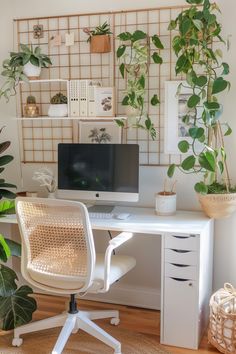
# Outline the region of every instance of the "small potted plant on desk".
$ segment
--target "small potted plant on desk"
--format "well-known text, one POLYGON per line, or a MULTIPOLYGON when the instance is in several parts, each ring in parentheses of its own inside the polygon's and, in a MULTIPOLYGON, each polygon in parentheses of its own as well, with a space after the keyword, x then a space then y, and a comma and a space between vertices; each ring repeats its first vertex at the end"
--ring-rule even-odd
POLYGON ((65 117, 68 115, 67 98, 66 96, 61 93, 58 93, 52 97, 50 101, 50 104, 48 112, 48 116, 51 117, 65 117))
POLYGON ((90 49, 91 53, 106 53, 111 52, 111 47, 110 36, 112 33, 110 29, 110 25, 106 22, 104 22, 101 26, 97 26, 94 30, 90 30, 89 28, 84 28, 83 30, 87 35, 88 33, 89 37, 87 41, 90 42, 90 49))
MULTIPOLYGON (((146 89, 146 82, 148 74, 148 64, 152 61, 156 64, 162 64, 163 61, 159 53, 164 47, 157 35, 153 35, 151 38, 151 42, 155 50, 151 52, 150 48, 149 37, 145 32, 138 30, 132 33, 128 32, 119 33, 118 38, 121 42, 117 50, 117 59, 120 61, 119 70, 122 77, 126 82, 126 89, 124 92, 124 97, 121 104, 125 107, 127 118, 128 126, 147 130, 153 140, 156 138, 156 130, 150 117, 145 103, 146 89)), ((151 106, 156 106, 160 103, 157 94, 154 94, 150 100, 151 106)), ((124 127, 125 123, 124 120, 116 120, 116 123, 120 126, 124 127)))
POLYGON ((52 63, 49 57, 45 54, 41 53, 41 48, 38 46, 33 49, 33 46, 28 46, 24 44, 20 44, 20 52, 10 52, 10 58, 3 61, 3 70, 1 74, 6 80, 1 88, 0 93, 0 99, 3 95, 8 101, 10 97, 16 95, 16 88, 20 81, 28 82, 28 80, 38 79, 41 72, 41 68, 47 68, 52 63))
MULTIPOLYGON (((217 218, 227 217, 236 210, 236 188, 231 185, 224 142, 224 137, 230 135, 232 131, 228 124, 221 121, 222 106, 219 100, 219 94, 229 88, 231 84, 224 78, 229 72, 229 65, 222 60, 222 52, 220 48, 214 49, 213 42, 225 44, 221 36, 221 26, 217 19, 218 6, 207 0, 187 0, 191 7, 181 12, 175 20, 171 21, 169 29, 178 31, 173 39, 172 46, 177 56, 176 69, 176 74, 186 75, 186 83, 180 83, 177 94, 181 93, 182 88, 186 86, 191 93, 186 104, 190 110, 195 109, 196 114, 193 119, 187 114, 183 119, 183 123, 187 126, 190 139, 181 141, 178 146, 180 151, 188 155, 178 167, 184 173, 200 174, 203 180, 195 184, 195 189, 204 212, 210 217, 217 218), (203 5, 199 9, 198 5, 203 5)), ((172 177, 176 167, 173 163, 168 170, 168 176, 172 177)))

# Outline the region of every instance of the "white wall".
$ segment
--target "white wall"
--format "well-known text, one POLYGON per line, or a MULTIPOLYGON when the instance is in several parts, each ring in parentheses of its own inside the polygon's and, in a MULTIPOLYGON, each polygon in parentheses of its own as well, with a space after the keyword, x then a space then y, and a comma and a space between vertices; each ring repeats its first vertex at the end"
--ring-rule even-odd
MULTIPOLYGON (((12 18, 45 16, 85 12, 104 11, 110 11, 120 9, 125 9, 180 5, 185 4, 185 0, 138 0, 135 2, 132 0, 105 0, 101 1, 93 0, 86 1, 78 0, 41 0, 40 3, 35 0, 10 0, 1 6, 0 21, 1 44, 0 51, 0 61, 7 56, 7 52, 12 49, 12 18)), ((236 284, 236 258, 234 254, 236 247, 236 239, 234 233, 236 222, 236 215, 227 220, 216 222, 215 243, 215 253, 214 284, 215 288, 221 287, 226 280, 236 284)), ((232 83, 232 88, 230 92, 224 99, 224 118, 229 122, 236 133, 236 121, 234 115, 235 110, 234 107, 236 83, 236 68, 235 64, 236 56, 236 27, 234 26, 236 5, 235 0, 230 0, 226 1, 220 0, 218 2, 222 10, 222 22, 225 34, 231 34, 231 49, 229 54, 226 54, 225 60, 231 64, 231 72, 230 79, 232 83)), ((15 112, 15 103, 13 98, 10 103, 0 102, 0 117, 1 123, 7 126, 4 134, 10 138, 12 142, 12 151, 15 157, 14 161, 8 168, 7 178, 18 185, 21 190, 21 174, 20 170, 18 145, 17 128, 16 122, 11 120, 15 112)), ((154 193, 162 188, 163 179, 166 173, 166 168, 150 167, 142 167, 140 172, 141 184, 141 197, 140 204, 154 206, 154 193)), ((195 178, 178 174, 178 208, 183 209, 195 209, 199 208, 193 189, 194 179, 195 178)), ((158 259, 160 255, 159 244, 158 240, 153 240, 151 246, 147 245, 143 235, 143 243, 145 250, 145 254, 140 255, 140 243, 133 245, 135 254, 142 258, 142 263, 148 264, 148 262, 144 262, 145 258, 150 259, 149 255, 153 254, 153 248, 157 250, 155 265, 158 268, 160 263, 158 259)), ((159 278, 155 275, 145 278, 145 274, 152 272, 150 267, 146 265, 133 277, 127 277, 129 282, 141 282, 144 278, 146 282, 142 285, 153 287, 159 287, 159 278)), ((229 164, 233 181, 236 181, 236 169, 234 161, 234 155, 236 140, 230 137, 227 144, 229 156, 229 164)), ((25 189, 35 188, 31 179, 32 173, 32 168, 25 167, 24 170, 24 175, 27 182, 24 186, 25 189)))

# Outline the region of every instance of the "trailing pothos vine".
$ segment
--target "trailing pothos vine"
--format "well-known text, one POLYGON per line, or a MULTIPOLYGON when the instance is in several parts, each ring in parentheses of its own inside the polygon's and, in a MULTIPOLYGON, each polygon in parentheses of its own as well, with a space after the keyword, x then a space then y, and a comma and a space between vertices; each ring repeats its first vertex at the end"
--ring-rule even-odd
MULTIPOLYGON (((148 75, 148 68, 151 60, 157 64, 162 64, 163 61, 160 55, 159 51, 164 48, 158 36, 154 34, 151 38, 151 42, 155 50, 151 51, 149 36, 144 32, 137 29, 134 33, 124 32, 118 35, 118 37, 122 42, 117 50, 117 57, 120 61, 119 71, 123 79, 126 79, 126 88, 125 95, 121 104, 134 110, 136 118, 135 122, 131 122, 131 126, 138 128, 145 129, 149 132, 152 139, 155 140, 157 133, 154 124, 149 116, 145 102, 146 90, 146 78, 148 75)), ((150 101, 152 106, 157 106, 160 102, 157 94, 154 94, 150 101)), ((116 120, 117 124, 121 126, 125 125, 124 120, 116 120)))
MULTIPOLYGON (((193 120, 188 112, 183 118, 183 122, 188 126, 188 133, 190 140, 185 139, 180 142, 178 147, 181 152, 188 154, 179 167, 180 170, 186 173, 199 173, 203 175, 202 181, 195 184, 195 190, 199 193, 203 194, 234 191, 230 185, 230 180, 226 160, 226 154, 224 146, 224 136, 230 135, 232 131, 228 124, 220 121, 220 117, 222 112, 222 106, 219 100, 219 94, 230 88, 230 83, 224 77, 229 74, 229 65, 222 60, 223 55, 220 48, 212 49, 216 46, 215 41, 219 45, 227 45, 221 35, 221 26, 217 19, 217 15, 220 11, 216 3, 206 0, 185 0, 192 6, 181 12, 176 19, 170 22, 169 29, 177 32, 173 39, 172 45, 176 55, 178 58, 176 64, 176 74, 186 74, 186 83, 180 83, 177 95, 181 93, 183 86, 187 86, 191 93, 186 105, 189 111, 195 110, 195 114, 193 120)), ((173 176, 176 167, 173 163, 168 170, 169 177, 173 176)))

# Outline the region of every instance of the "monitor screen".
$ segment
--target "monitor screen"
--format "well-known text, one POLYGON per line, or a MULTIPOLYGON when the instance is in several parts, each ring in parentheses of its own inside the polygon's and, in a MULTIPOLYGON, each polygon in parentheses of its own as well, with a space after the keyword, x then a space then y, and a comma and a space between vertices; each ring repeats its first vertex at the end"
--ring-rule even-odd
POLYGON ((88 199, 130 201, 138 201, 139 179, 139 146, 135 144, 58 144, 58 189, 60 197, 70 194, 75 197, 71 199, 88 199))

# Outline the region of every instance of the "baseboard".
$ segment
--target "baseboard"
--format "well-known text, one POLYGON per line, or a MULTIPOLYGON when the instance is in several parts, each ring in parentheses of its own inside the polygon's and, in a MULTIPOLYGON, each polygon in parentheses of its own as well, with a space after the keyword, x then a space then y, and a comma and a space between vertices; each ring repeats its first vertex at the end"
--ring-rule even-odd
POLYGON ((160 289, 146 288, 140 288, 127 285, 113 285, 107 293, 99 294, 89 294, 83 297, 84 299, 97 301, 118 304, 131 306, 151 309, 160 310, 161 304, 161 296, 160 289))

